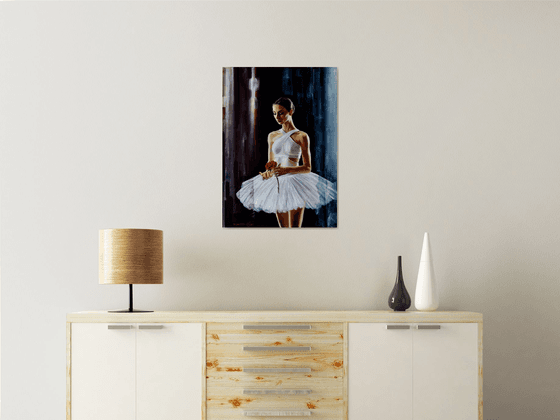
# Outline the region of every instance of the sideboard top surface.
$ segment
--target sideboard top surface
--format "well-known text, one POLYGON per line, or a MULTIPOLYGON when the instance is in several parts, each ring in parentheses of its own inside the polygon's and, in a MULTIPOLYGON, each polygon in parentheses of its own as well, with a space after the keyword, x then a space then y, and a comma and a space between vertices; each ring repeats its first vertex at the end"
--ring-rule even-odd
POLYGON ((197 322, 344 322, 373 323, 377 322, 398 323, 430 322, 449 323, 482 323, 482 313, 455 311, 434 311, 430 312, 408 311, 404 312, 384 311, 157 311, 149 313, 110 313, 106 311, 85 311, 67 314, 67 322, 74 323, 159 323, 176 322, 180 323, 197 322))

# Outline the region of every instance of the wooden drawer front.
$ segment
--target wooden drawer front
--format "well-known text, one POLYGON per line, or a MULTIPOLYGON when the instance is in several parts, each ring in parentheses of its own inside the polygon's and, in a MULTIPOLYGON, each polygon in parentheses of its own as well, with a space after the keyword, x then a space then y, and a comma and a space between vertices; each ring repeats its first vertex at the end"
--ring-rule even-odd
POLYGON ((266 324, 208 323, 207 328, 207 419, 238 419, 253 416, 270 419, 284 416, 297 417, 318 416, 323 419, 342 419, 344 412, 344 402, 343 329, 342 323, 328 323, 266 324), (243 329, 244 325, 274 326, 274 329, 243 329), (286 326, 310 326, 310 329, 290 329, 286 326))

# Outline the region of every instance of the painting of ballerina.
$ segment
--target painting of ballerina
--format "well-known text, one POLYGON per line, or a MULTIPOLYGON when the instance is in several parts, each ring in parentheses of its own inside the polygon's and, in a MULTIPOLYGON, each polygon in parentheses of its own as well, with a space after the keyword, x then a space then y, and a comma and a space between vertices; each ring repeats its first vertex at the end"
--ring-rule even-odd
POLYGON ((230 68, 223 68, 223 227, 337 228, 337 68, 330 67, 310 68, 258 67, 230 68))

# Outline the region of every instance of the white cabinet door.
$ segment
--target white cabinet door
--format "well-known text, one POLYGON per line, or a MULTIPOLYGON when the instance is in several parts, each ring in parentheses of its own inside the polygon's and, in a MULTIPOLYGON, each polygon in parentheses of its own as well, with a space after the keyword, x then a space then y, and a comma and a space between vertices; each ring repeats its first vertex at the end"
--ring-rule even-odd
POLYGON ((135 420, 135 329, 114 329, 128 326, 123 324, 73 323, 71 333, 71 402, 72 420, 135 420))
MULTIPOLYGON (((390 420, 395 419, 412 420, 412 334, 410 329, 387 329, 387 325, 392 326, 398 324, 364 323, 350 323, 348 334, 348 420, 390 420)), ((411 328, 408 324, 403 326, 411 328)))
POLYGON ((137 341, 137 416, 136 420, 153 420, 157 419, 174 420, 200 420, 202 416, 202 324, 198 323, 178 324, 138 324, 137 341))
POLYGON ((478 323, 409 324, 399 325, 411 329, 387 329, 387 324, 373 323, 350 323, 348 335, 348 420, 386 420, 390 419, 411 420, 478 420, 478 323))
MULTIPOLYGON (((439 329, 413 329, 413 336, 413 404, 414 420, 478 420, 478 324, 456 323, 441 323, 439 329)), ((430 324, 420 324, 419 328, 430 326, 430 324)))

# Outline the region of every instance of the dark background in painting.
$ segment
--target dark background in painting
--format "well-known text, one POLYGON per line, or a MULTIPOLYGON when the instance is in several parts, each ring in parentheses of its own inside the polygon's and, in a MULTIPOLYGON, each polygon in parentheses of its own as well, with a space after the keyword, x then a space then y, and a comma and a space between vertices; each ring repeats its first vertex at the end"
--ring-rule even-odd
MULTIPOLYGON (((337 182, 337 68, 246 68, 224 68, 223 77, 223 227, 279 227, 275 215, 263 212, 254 212, 244 207, 235 195, 241 186, 242 182, 262 172, 268 159, 267 135, 280 127, 272 116, 272 104, 281 96, 289 97, 295 105, 293 120, 295 127, 309 134, 312 165, 312 171, 335 183, 337 182)), ((316 210, 306 209, 304 214, 303 227, 337 227, 337 202, 335 201, 316 210)))

